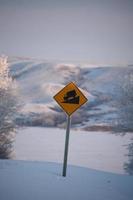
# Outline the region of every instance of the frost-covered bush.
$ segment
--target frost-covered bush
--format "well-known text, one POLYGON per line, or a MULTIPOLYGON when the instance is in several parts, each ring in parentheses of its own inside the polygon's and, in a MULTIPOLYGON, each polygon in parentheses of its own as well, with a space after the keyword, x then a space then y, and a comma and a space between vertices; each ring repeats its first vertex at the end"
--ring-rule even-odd
POLYGON ((7 57, 2 57, 4 56, 0 57, 0 158, 10 158, 12 155, 13 150, 13 146, 12 144, 15 137, 15 134, 16 126, 14 122, 14 117, 17 112, 18 107, 17 105, 17 101, 16 86, 14 82, 10 76, 9 75, 9 67, 7 61, 7 57))
POLYGON ((131 67, 127 67, 127 68, 123 70, 123 75, 122 73, 121 79, 118 84, 117 87, 116 93, 115 97, 117 101, 116 100, 117 114, 116 127, 116 131, 121 132, 132 132, 133 130, 133 68, 131 67))

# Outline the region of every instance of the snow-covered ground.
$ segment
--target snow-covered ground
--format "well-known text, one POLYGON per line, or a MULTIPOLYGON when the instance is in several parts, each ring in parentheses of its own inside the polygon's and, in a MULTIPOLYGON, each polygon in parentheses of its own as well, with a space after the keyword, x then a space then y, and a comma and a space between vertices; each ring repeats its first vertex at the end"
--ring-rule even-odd
MULTIPOLYGON (((70 136, 68 164, 76 165, 104 171, 119 173, 123 174, 125 173, 124 169, 124 163, 128 161, 128 156, 127 158, 128 151, 125 145, 129 143, 132 136, 130 133, 123 136, 113 134, 106 132, 93 132, 77 131, 71 130, 70 136)), ((15 147, 16 157, 15 159, 20 160, 45 161, 62 163, 63 161, 64 148, 65 138, 65 130, 56 128, 45 128, 32 127, 28 128, 20 129, 16 137, 15 147)))
POLYGON ((133 177, 126 175, 119 175, 111 173, 103 172, 98 171, 85 168, 70 166, 68 167, 67 176, 65 178, 61 176, 62 166, 61 164, 38 162, 10 161, 12 160, 0 160, 0 200, 90 200, 133 200, 133 177))

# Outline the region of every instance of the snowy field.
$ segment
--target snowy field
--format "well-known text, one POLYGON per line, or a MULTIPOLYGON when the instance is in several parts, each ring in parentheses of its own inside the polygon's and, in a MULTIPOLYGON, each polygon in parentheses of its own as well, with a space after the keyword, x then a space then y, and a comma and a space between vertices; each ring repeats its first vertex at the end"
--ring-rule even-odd
MULTIPOLYGON (((132 134, 127 134, 123 136, 112 134, 108 132, 95 132, 77 131, 71 130, 70 137, 69 153, 68 164, 79 166, 111 172, 124 174, 125 172, 123 168, 124 167, 124 163, 128 161, 128 156, 126 156, 128 152, 126 146, 130 141, 132 134)), ((16 137, 15 148, 16 158, 14 159, 21 160, 44 161, 62 163, 63 159, 65 138, 65 129, 49 128, 45 128, 32 127, 28 128, 20 129, 16 137)))
POLYGON ((79 167, 69 166, 68 170, 67 177, 65 178, 61 176, 62 165, 58 164, 41 162, 31 162, 4 160, 0 160, 0 199, 3 200, 90 200, 133 200, 133 176, 123 175, 119 175, 111 173, 103 172, 98 171, 79 167))
POLYGON ((128 153, 125 145, 127 145, 130 141, 132 134, 126 134, 125 136, 115 135, 108 132, 91 132, 71 130, 70 137, 69 155, 67 171, 67 177, 62 177, 62 163, 64 150, 65 134, 65 129, 29 127, 29 128, 20 129, 15 142, 16 160, 0 160, 0 200, 75 200, 133 200, 133 176, 126 175, 123 169, 123 166, 127 159, 124 155, 128 153))

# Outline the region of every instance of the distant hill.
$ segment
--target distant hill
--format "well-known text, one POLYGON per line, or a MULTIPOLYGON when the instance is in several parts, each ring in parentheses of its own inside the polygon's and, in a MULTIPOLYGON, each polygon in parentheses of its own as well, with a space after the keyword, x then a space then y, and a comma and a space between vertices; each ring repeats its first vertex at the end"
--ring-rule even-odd
MULTIPOLYGON (((65 126, 66 116, 62 110, 53 99, 53 96, 68 83, 72 81, 76 83, 83 91, 89 100, 87 104, 86 104, 73 114, 72 119, 72 127, 87 130, 115 130, 121 122, 120 112, 121 108, 119 105, 120 100, 122 97, 122 91, 121 89, 127 80, 126 76, 133 75, 133 67, 131 66, 119 67, 121 66, 111 67, 102 67, 97 66, 94 67, 90 65, 78 65, 66 63, 60 63, 57 61, 50 61, 44 60, 44 61, 27 58, 9 58, 10 68, 10 72, 11 76, 15 79, 19 87, 19 94, 21 101, 23 105, 21 110, 19 116, 16 116, 16 122, 21 125, 32 126, 50 126, 63 127, 65 126)), ((128 104, 128 102, 125 106, 125 110, 128 104)), ((128 129, 128 124, 126 128, 128 129)))

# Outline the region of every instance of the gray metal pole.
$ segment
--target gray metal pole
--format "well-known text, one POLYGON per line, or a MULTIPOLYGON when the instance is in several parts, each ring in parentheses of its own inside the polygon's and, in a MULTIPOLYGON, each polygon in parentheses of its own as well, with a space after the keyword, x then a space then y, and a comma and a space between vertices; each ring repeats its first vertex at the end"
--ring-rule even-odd
POLYGON ((62 176, 64 176, 65 178, 66 174, 67 164, 68 150, 69 140, 70 129, 70 125, 71 119, 69 115, 68 114, 67 121, 66 136, 65 143, 64 158, 63 167, 63 171, 62 176))

